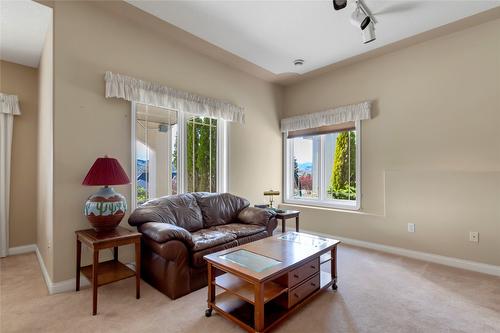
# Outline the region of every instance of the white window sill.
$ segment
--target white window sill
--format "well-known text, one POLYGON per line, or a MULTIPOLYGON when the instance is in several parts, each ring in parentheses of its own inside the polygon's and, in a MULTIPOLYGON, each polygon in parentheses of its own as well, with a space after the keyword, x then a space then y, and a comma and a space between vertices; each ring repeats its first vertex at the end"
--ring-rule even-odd
POLYGON ((333 201, 326 201, 303 199, 287 199, 282 203, 288 205, 288 204, 309 207, 309 206, 313 207, 326 208, 342 211, 360 211, 360 203, 356 201, 357 202, 342 201, 342 200, 331 202, 333 201))

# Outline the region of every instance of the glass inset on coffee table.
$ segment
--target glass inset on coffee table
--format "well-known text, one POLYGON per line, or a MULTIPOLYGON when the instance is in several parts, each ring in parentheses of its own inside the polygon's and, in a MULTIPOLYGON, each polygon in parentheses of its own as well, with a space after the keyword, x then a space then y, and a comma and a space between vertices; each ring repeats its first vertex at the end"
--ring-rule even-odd
POLYGON ((245 250, 238 250, 233 252, 232 252, 219 256, 222 259, 227 260, 233 263, 258 273, 275 266, 280 264, 281 262, 272 258, 268 257, 245 250))
POLYGON ((327 241, 327 239, 313 235, 303 233, 293 232, 289 232, 279 237, 279 239, 293 242, 302 244, 303 245, 310 245, 314 247, 319 247, 324 245, 327 241))

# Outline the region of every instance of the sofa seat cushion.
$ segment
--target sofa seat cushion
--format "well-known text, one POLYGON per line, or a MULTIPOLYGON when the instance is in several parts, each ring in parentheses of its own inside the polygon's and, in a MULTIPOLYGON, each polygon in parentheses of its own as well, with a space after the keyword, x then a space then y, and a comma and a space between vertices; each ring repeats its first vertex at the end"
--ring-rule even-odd
POLYGON ((265 238, 269 236, 267 231, 263 231, 256 234, 251 235, 243 237, 237 239, 238 245, 238 246, 265 238))
POLYGON ((193 266, 199 268, 206 268, 207 264, 203 257, 206 255, 226 249, 234 247, 238 245, 238 244, 237 240, 232 240, 232 241, 222 244, 210 248, 206 248, 202 250, 195 252, 194 251, 191 255, 191 261, 193 266))
POLYGON ((191 234, 194 245, 192 249, 194 252, 202 250, 233 241, 238 237, 233 233, 212 229, 201 229, 191 234))
POLYGON ((261 225, 255 225, 240 223, 229 223, 231 224, 222 225, 210 228, 210 230, 215 230, 226 233, 232 233, 238 238, 249 236, 266 230, 266 227, 261 225))

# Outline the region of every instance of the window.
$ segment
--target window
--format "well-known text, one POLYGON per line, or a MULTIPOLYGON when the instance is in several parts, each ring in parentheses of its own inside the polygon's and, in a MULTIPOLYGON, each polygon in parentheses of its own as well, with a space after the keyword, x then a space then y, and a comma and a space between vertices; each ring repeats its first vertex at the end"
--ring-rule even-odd
POLYGON ((323 206, 347 209, 360 209, 360 130, 359 121, 344 124, 308 130, 289 132, 285 138, 285 161, 284 166, 285 184, 285 202, 318 206, 323 206))
POLYGON ((172 110, 136 103, 132 104, 132 166, 133 182, 132 190, 134 199, 132 203, 134 208, 152 198, 181 193, 199 191, 213 192, 226 190, 226 129, 224 121, 207 117, 199 117, 172 110))

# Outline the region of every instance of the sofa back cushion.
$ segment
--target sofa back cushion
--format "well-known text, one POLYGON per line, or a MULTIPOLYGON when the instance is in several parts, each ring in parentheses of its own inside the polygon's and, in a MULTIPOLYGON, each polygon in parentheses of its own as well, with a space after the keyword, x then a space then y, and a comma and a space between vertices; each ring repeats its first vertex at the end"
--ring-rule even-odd
POLYGON ((196 231, 203 228, 203 220, 200 208, 193 194, 188 193, 183 194, 167 196, 151 200, 138 207, 130 216, 128 221, 130 225, 137 226, 149 222, 159 222, 172 224, 183 228, 191 232, 196 231))
POLYGON ((240 211, 249 206, 249 201, 243 198, 227 193, 216 193, 198 192, 193 194, 201 210, 203 218, 203 222, 204 228, 231 223, 231 222, 235 222, 240 211))

